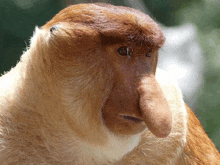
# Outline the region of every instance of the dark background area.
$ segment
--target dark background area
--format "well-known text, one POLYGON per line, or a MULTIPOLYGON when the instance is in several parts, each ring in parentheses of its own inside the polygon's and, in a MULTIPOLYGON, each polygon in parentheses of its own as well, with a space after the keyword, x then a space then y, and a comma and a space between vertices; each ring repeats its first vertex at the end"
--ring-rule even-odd
MULTIPOLYGON (((137 0, 136 2, 141 4, 148 12, 148 14, 163 25, 168 27, 172 27, 184 24, 185 23, 191 23, 196 27, 198 36, 198 41, 201 48, 205 63, 204 64, 204 76, 204 83, 202 88, 198 92, 199 95, 196 113, 209 136, 220 150, 220 64, 220 16, 219 18, 220 12, 219 8, 220 4, 220 1, 200 0, 137 0)), ((41 26, 51 19, 51 18, 68 4, 86 2, 90 2, 92 1, 75 0, 77 1, 65 0, 0 0, 0 21, 1 19, 0 28, 0 74, 10 70, 16 64, 23 52, 29 44, 29 40, 33 33, 35 26, 41 26)), ((107 0, 101 2, 108 2, 117 5, 128 5, 130 1, 128 0, 107 0)))

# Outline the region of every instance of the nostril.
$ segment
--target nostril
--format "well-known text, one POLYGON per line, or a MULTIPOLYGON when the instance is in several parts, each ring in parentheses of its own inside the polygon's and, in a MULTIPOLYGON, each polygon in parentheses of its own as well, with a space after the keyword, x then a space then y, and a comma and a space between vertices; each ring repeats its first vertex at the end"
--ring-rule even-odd
POLYGON ((131 116, 124 115, 120 115, 120 117, 122 117, 124 119, 129 120, 135 122, 142 122, 143 120, 139 118, 131 116))

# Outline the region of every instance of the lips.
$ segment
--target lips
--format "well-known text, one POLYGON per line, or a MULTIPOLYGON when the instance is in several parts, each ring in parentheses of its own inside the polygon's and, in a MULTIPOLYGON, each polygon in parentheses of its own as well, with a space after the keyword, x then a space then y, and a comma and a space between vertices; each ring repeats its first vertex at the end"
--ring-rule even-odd
POLYGON ((119 116, 124 119, 128 121, 137 123, 142 122, 143 122, 143 119, 137 117, 126 115, 120 114, 119 116))

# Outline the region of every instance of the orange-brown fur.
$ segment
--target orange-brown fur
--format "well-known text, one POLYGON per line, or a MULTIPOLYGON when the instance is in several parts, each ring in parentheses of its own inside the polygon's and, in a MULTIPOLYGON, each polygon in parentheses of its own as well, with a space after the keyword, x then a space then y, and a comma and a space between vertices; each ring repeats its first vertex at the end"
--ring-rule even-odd
POLYGON ((213 143, 206 134, 199 121, 195 115, 190 108, 186 105, 187 110, 188 114, 188 124, 187 143, 185 149, 184 147, 184 152, 182 156, 183 160, 182 161, 186 164, 212 165, 216 165, 220 163, 220 156, 218 151, 213 143))
POLYGON ((219 153, 212 142, 205 133, 199 122, 188 107, 186 108, 180 91, 174 79, 167 73, 157 68, 158 50, 164 44, 164 36, 159 26, 148 16, 134 9, 123 7, 117 7, 106 4, 81 4, 68 7, 60 12, 50 21, 40 28, 36 29, 29 48, 23 54, 19 63, 7 73, 0 78, 0 165, 29 164, 54 164, 70 165, 74 164, 93 165, 113 164, 118 165, 126 165, 143 164, 150 165, 199 164, 219 164, 219 153), (130 52, 130 56, 121 56, 117 51, 120 46, 127 46, 130 52), (151 57, 146 57, 147 53, 151 57))

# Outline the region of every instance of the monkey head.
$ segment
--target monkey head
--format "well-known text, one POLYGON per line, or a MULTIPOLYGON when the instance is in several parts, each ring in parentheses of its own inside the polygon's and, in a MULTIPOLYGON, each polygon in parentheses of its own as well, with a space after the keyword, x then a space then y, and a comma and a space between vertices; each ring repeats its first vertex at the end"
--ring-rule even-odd
POLYGON ((158 51, 162 46, 165 40, 162 32, 160 28, 149 16, 144 14, 137 10, 126 7, 115 6, 107 4, 98 3, 96 4, 82 4, 70 6, 61 11, 51 20, 40 28, 45 31, 41 38, 41 44, 45 45, 38 50, 44 54, 42 58, 45 71, 51 76, 52 82, 58 84, 56 87, 62 89, 60 94, 64 101, 65 108, 68 118, 68 122, 77 134, 82 137, 88 138, 90 133, 94 140, 99 136, 105 136, 104 132, 107 130, 118 135, 132 135, 140 133, 147 128, 157 137, 164 137, 168 136, 172 128, 172 115, 170 109, 161 89, 155 78, 158 58, 158 51))

